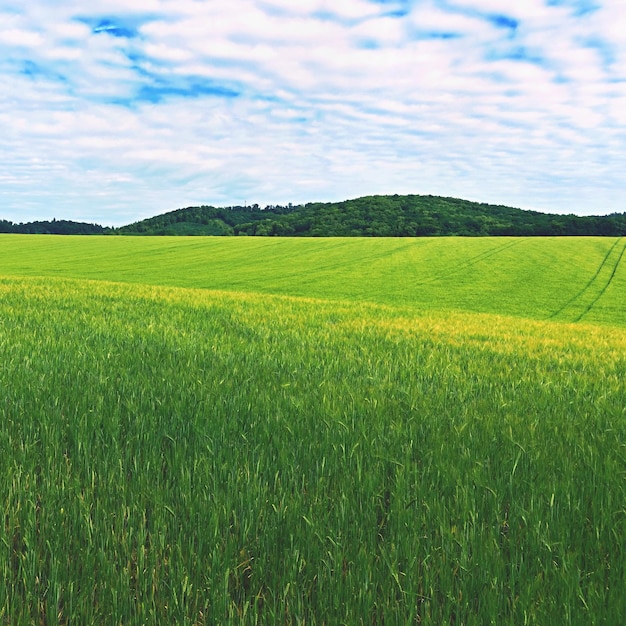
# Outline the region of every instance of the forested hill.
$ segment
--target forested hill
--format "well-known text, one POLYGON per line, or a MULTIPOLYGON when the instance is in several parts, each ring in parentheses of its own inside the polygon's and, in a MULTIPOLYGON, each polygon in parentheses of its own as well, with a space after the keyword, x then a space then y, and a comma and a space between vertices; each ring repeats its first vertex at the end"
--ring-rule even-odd
POLYGON ((65 220, 40 221, 16 224, 6 220, 0 220, 0 233, 55 234, 190 235, 308 236, 323 237, 350 236, 400 237, 407 236, 523 236, 588 235, 621 236, 626 235, 626 213, 589 217, 549 214, 444 197, 411 195, 369 196, 336 203, 309 203, 305 205, 269 206, 262 209, 257 205, 220 208, 209 206, 191 207, 173 211, 118 228, 107 228, 99 225, 65 220))
POLYGON ((218 208, 207 206, 185 208, 170 212, 120 228, 115 231, 120 234, 151 235, 239 235, 262 236, 315 236, 319 237, 354 236, 400 237, 405 236, 506 236, 600 235, 611 236, 626 235, 626 213, 594 217, 549 214, 444 197, 411 195, 394 196, 369 196, 337 203, 312 203, 294 206, 269 206, 263 209, 257 206, 218 208))
POLYGON ((65 220, 55 220, 50 221, 37 221, 26 223, 16 223, 6 220, 0 220, 0 233, 37 234, 56 234, 75 235, 98 234, 107 234, 111 229, 95 224, 65 220))

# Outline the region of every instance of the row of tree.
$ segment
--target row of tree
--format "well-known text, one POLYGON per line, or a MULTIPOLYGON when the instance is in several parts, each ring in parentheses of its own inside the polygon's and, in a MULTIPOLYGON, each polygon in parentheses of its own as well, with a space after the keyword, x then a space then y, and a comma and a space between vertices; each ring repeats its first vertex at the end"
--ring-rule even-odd
POLYGON ((97 224, 55 219, 51 221, 37 221, 26 223, 15 223, 5 220, 0 220, 0 233, 33 234, 50 234, 73 235, 105 234, 111 232, 111 229, 103 227, 97 224))
POLYGON ((617 236, 626 235, 626 213, 590 217, 550 214, 451 198, 413 195, 394 196, 369 196, 337 203, 310 203, 305 205, 269 206, 262 209, 257 206, 218 208, 207 206, 180 209, 120 228, 116 232, 123 234, 166 235, 190 234, 207 235, 292 236, 310 236, 321 237, 354 236, 397 237, 416 236, 537 236, 586 235, 617 236))
POLYGON ((597 216, 558 215, 444 197, 411 195, 390 195, 386 196, 369 196, 337 203, 315 203, 281 206, 271 205, 261 209, 258 205, 217 208, 210 206, 190 207, 173 211, 118 228, 106 228, 98 225, 64 220, 40 221, 20 224, 0 219, 0 233, 56 234, 195 235, 301 236, 306 237, 368 236, 381 237, 432 236, 593 236, 626 236, 626 213, 597 216))

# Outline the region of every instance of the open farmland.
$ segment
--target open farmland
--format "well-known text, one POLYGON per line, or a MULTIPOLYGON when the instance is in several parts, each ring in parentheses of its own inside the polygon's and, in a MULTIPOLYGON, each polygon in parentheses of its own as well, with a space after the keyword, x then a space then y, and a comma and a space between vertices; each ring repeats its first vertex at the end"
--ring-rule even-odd
POLYGON ((620 624, 626 611, 626 312, 626 264, 623 239, 477 239, 351 240, 62 238, 9 236, 0 238, 0 490, 4 514, 0 530, 0 620, 8 624, 124 623, 241 624, 620 624))
POLYGON ((626 324, 626 260, 622 263, 626 238, 382 238, 378 239, 182 238, 73 237, 0 235, 0 275, 62 277, 283 295, 408 306, 420 310, 452 310, 502 314, 529 318, 626 324))

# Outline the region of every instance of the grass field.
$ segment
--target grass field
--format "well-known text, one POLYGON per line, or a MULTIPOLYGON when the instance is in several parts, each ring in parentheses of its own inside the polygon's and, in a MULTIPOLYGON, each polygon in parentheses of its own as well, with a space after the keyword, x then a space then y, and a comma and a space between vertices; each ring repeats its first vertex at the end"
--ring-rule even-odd
POLYGON ((626 261, 622 263, 626 239, 598 238, 554 238, 296 239, 292 238, 78 237, 0 235, 0 275, 63 277, 320 298, 408 306, 424 310, 454 310, 512 315, 526 318, 597 322, 626 325, 626 312, 620 304, 626 300, 626 261))
POLYGON ((0 238, 0 494, 4 511, 0 532, 0 623, 13 624, 580 624, 621 624, 626 613, 626 278, 623 239, 309 240, 70 238, 8 236, 0 238))

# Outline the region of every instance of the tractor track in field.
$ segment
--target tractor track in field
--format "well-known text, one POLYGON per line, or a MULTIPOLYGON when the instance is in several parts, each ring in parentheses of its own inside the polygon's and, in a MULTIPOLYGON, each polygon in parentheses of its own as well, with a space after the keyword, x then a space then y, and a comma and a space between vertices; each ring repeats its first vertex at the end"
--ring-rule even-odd
MULTIPOLYGON (((410 243, 406 243, 385 251, 384 253, 374 252, 352 259, 348 262, 342 259, 330 260, 324 264, 316 266, 315 271, 317 275, 340 270, 345 270, 351 267, 359 268, 365 265, 371 264, 382 259, 415 247, 415 242, 411 241, 410 243)), ((288 280, 291 281, 294 276, 298 276, 299 285, 315 283, 319 280, 309 272, 303 276, 301 269, 298 269, 295 274, 288 274, 288 280)), ((347 241, 341 246, 350 246, 353 242, 347 241)), ((427 242, 421 245, 427 245, 431 242, 427 242)))
POLYGON ((435 283, 459 273, 480 262, 486 259, 496 255, 529 239, 527 238, 518 238, 494 248, 481 253, 469 259, 464 262, 452 267, 449 271, 429 279, 417 282, 415 286, 420 286, 435 283))
MULTIPOLYGON (((609 260, 615 250, 623 240, 625 238, 619 237, 607 252, 595 273, 582 289, 571 298, 560 308, 548 317, 548 319, 553 319, 560 315, 570 307, 574 305, 582 299, 594 286, 605 268, 610 267, 609 260)), ((617 269, 626 250, 626 245, 625 243, 613 266, 610 275, 606 283, 595 297, 584 309, 579 315, 573 318, 572 322, 578 322, 585 316, 598 301, 606 291, 611 283, 616 273, 617 269)))
MULTIPOLYGON (((611 284, 616 274, 617 270, 626 251, 626 243, 623 244, 622 249, 614 265, 611 273, 606 283, 596 297, 587 307, 580 315, 575 321, 577 322, 581 321, 583 317, 587 315, 604 294, 607 290, 611 284)), ((618 242, 623 242, 623 237, 618 240, 618 242)))

